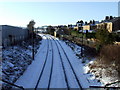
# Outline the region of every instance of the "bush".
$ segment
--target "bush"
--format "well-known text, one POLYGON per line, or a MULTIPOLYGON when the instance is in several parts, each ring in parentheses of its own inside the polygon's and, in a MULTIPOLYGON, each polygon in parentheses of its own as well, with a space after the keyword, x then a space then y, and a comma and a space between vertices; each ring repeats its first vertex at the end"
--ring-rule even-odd
POLYGON ((103 45, 112 44, 113 44, 114 40, 115 42, 115 38, 114 34, 108 32, 108 30, 104 29, 99 29, 98 31, 97 29, 96 36, 95 34, 97 41, 98 39, 98 43, 103 46, 103 45))
POLYGON ((106 45, 113 44, 115 40, 115 36, 116 38, 115 34, 107 32, 109 31, 105 29, 98 29, 95 35, 95 36, 97 40, 96 45, 96 49, 99 53, 101 49, 101 48, 106 45))
POLYGON ((71 33, 72 36, 78 36, 79 35, 78 31, 76 31, 72 30, 71 33))
POLYGON ((88 38, 95 38, 95 33, 87 33, 86 36, 88 38))
POLYGON ((101 63, 108 65, 109 65, 118 71, 119 76, 120 78, 120 64, 119 66, 120 62, 120 55, 119 50, 120 52, 120 46, 118 45, 109 45, 105 46, 101 49, 100 56, 101 63))

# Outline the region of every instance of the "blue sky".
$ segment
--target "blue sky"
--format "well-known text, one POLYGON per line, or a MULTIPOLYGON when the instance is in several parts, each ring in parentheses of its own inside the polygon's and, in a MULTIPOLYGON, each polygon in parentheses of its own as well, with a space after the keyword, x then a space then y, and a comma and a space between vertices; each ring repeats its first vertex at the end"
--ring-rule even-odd
POLYGON ((62 25, 75 24, 77 21, 82 19, 83 21, 96 20, 100 20, 104 19, 106 15, 110 16, 110 15, 114 16, 118 16, 118 3, 116 2, 1 2, 0 5, 0 11, 2 11, 1 15, 0 16, 0 25, 4 25, 4 24, 17 26, 21 26, 26 27, 30 20, 34 19, 34 20, 36 23, 35 27, 39 26, 46 25, 62 25))

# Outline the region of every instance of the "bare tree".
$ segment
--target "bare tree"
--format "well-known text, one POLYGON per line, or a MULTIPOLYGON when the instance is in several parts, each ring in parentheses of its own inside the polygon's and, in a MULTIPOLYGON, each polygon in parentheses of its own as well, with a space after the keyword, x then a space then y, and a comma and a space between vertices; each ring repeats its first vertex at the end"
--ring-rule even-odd
POLYGON ((27 26, 30 39, 31 37, 32 39, 32 34, 34 31, 34 27, 35 23, 34 20, 31 20, 27 26))

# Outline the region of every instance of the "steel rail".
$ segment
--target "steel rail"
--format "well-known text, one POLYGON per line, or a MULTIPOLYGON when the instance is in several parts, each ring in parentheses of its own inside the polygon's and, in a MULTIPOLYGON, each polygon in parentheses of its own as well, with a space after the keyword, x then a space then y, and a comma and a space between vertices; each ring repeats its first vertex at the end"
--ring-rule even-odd
POLYGON ((60 54, 60 50, 58 46, 56 41, 53 39, 54 40, 57 47, 58 52, 60 57, 61 62, 64 74, 66 85, 68 89, 69 90, 70 88, 69 83, 68 85, 68 80, 67 75, 65 69, 65 67, 63 63, 62 55, 60 54))
POLYGON ((52 61, 51 65, 50 76, 48 84, 48 90, 49 90, 51 82, 52 75, 53 69, 53 60, 54 60, 53 56, 54 58, 53 53, 53 45, 51 39, 50 42, 51 40, 51 44, 52 50, 51 48, 52 52, 52 61))
POLYGON ((38 85, 42 76, 45 66, 47 61, 49 49, 49 41, 47 37, 48 42, 47 51, 44 64, 42 68, 42 70, 39 76, 37 83, 35 87, 35 90, 37 90, 38 85))
POLYGON ((67 59, 70 66, 72 70, 76 80, 78 84, 80 89, 82 89, 82 87, 76 74, 70 61, 65 51, 62 46, 58 40, 56 40, 62 49, 67 59))

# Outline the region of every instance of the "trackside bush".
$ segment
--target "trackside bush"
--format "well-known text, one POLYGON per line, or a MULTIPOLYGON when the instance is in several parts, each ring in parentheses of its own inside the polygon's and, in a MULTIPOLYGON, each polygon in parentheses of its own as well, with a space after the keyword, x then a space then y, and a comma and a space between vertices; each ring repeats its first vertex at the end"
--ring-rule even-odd
POLYGON ((115 40, 115 35, 111 33, 109 33, 107 29, 98 29, 95 36, 96 36, 97 42, 96 43, 96 47, 99 52, 100 50, 102 47, 102 46, 106 45, 113 44, 113 43, 115 40))
POLYGON ((105 45, 107 46, 103 46, 102 50, 101 48, 100 57, 101 63, 108 65, 109 65, 114 68, 114 69, 118 71, 119 76, 120 78, 120 46, 118 45, 105 45))

